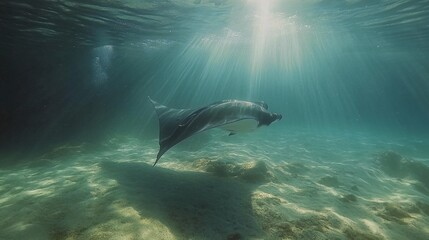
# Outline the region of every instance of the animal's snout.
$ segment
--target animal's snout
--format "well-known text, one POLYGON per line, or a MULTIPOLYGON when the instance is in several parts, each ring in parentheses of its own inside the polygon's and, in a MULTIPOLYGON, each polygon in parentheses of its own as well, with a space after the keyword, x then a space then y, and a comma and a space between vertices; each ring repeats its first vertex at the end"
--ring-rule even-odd
POLYGON ((271 122, 273 122, 278 121, 282 119, 282 115, 277 113, 271 113, 270 117, 271 115, 271 122))

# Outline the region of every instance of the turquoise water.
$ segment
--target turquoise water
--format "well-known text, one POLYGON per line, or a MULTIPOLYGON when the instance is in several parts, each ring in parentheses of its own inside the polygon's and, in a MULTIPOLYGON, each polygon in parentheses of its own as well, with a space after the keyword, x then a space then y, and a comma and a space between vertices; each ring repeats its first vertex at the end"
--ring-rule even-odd
POLYGON ((269 0, 69 1, 33 1, 21 0, 0 2, 0 219, 0 239, 425 239, 429 238, 429 74, 429 0, 370 1, 360 0, 269 0), (226 99, 266 102, 269 110, 284 115, 281 120, 254 132, 232 135, 219 129, 213 129, 193 136, 167 151, 156 167, 152 167, 159 149, 157 116, 147 96, 169 107, 195 109, 226 99))

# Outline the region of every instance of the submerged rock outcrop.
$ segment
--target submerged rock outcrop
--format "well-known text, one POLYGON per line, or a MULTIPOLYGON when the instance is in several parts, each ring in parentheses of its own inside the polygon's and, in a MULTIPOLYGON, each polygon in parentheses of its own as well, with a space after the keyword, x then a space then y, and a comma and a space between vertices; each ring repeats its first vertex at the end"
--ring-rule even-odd
POLYGON ((406 158, 395 152, 391 151, 386 151, 376 156, 376 162, 380 169, 388 175, 392 177, 399 178, 412 178, 420 182, 420 184, 415 184, 415 188, 419 191, 429 196, 429 167, 421 162, 406 158))

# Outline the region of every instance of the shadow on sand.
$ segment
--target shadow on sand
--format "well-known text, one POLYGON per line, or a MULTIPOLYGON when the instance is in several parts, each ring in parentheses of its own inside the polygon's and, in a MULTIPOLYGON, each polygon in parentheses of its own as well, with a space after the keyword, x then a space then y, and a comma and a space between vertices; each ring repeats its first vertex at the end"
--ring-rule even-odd
POLYGON ((115 179, 120 185, 121 190, 125 192, 126 199, 142 216, 157 219, 170 229, 173 234, 180 239, 245 239, 261 236, 263 232, 253 216, 251 201, 252 190, 255 186, 231 179, 225 179, 213 176, 206 173, 192 172, 180 172, 140 163, 125 163, 105 162, 102 166, 107 177, 115 179))

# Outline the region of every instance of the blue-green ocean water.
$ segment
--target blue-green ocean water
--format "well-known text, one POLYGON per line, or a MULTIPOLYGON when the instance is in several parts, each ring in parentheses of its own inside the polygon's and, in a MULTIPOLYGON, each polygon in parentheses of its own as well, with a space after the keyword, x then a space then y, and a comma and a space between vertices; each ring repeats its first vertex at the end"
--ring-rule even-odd
POLYGON ((166 0, 84 1, 18 0, 0 2, 0 220, 0 239, 79 239, 429 239, 429 76, 429 0, 166 0), (232 99, 267 102, 270 111, 281 113, 283 120, 253 132, 231 136, 217 129, 194 136, 168 151, 155 168, 151 167, 158 151, 158 120, 148 96, 167 106, 175 108, 198 108, 219 100, 232 99))

